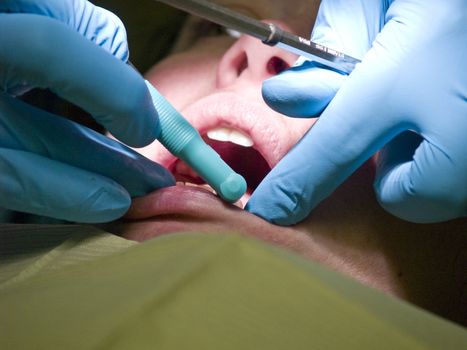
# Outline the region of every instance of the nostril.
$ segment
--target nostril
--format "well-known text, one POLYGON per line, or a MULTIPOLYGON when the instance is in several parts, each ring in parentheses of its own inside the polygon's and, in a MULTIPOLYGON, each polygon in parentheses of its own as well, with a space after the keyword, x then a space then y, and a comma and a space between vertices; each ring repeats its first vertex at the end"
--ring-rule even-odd
POLYGON ((243 52, 242 54, 237 57, 235 64, 237 68, 237 76, 240 76, 244 70, 246 70, 248 67, 248 58, 246 52, 243 52))
POLYGON ((287 62, 280 58, 276 56, 275 56, 271 58, 270 58, 266 66, 267 72, 272 75, 274 75, 278 74, 287 69, 291 67, 290 66, 287 62))

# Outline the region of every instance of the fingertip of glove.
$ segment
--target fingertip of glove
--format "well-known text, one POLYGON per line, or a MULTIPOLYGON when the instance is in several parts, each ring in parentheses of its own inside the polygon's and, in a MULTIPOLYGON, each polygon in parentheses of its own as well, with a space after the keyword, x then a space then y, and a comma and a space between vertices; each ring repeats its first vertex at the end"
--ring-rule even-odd
POLYGON ((249 201, 245 207, 245 210, 256 216, 257 216, 273 224, 280 226, 290 226, 296 224, 298 221, 294 219, 293 215, 278 215, 277 211, 272 213, 261 206, 259 207, 253 203, 250 202, 249 201))
POLYGON ((299 221, 296 217, 295 213, 292 211, 281 202, 276 202, 276 205, 271 205, 271 201, 265 201, 258 197, 252 196, 245 206, 245 210, 256 216, 257 216, 273 224, 281 226, 290 226, 295 224, 299 221))
POLYGON ((160 135, 161 129, 159 121, 158 113, 153 104, 151 96, 143 80, 138 76, 139 81, 132 85, 131 95, 123 97, 116 106, 117 114, 110 122, 107 127, 117 139, 121 140, 131 147, 143 147, 148 145, 156 139, 160 135))
POLYGON ((268 106, 278 112, 290 116, 300 116, 302 108, 297 101, 301 99, 299 95, 295 91, 294 87, 288 73, 282 73, 282 74, 268 79, 263 82, 261 91, 263 99, 268 106))
POLYGON ((123 216, 128 210, 131 204, 131 199, 128 193, 122 188, 118 186, 113 186, 109 185, 90 195, 81 205, 82 209, 75 212, 82 214, 73 220, 85 223, 102 223, 115 220, 123 216))
POLYGON ((319 115, 328 103, 329 99, 323 100, 318 97, 304 85, 295 81, 292 76, 288 74, 281 75, 271 78, 263 82, 262 89, 262 95, 266 104, 274 110, 282 114, 293 117, 307 117, 319 115))
POLYGON ((345 77, 338 73, 318 67, 314 62, 307 61, 299 66, 295 66, 286 71, 263 82, 262 91, 263 98, 268 106, 277 111, 283 114, 294 117, 309 117, 318 116, 324 109, 334 96, 341 85, 345 77))
POLYGON ((159 137, 161 130, 157 112, 152 105, 149 109, 148 107, 139 117, 144 120, 138 128, 137 126, 137 131, 129 133, 126 139, 126 143, 131 147, 139 148, 147 146, 157 139, 159 137))

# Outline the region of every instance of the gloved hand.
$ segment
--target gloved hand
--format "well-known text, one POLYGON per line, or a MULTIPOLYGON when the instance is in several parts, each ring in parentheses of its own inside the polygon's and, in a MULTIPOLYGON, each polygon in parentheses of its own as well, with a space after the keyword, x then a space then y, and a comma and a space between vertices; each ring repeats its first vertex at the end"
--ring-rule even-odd
POLYGON ((270 173, 253 194, 247 206, 247 210, 277 224, 288 225, 304 219, 317 204, 332 193, 350 174, 379 149, 383 148, 378 157, 376 178, 374 185, 378 200, 384 208, 395 215, 410 221, 425 223, 446 220, 467 215, 467 8, 463 0, 434 1, 416 0, 373 1, 369 0, 323 0, 312 36, 313 40, 363 60, 348 77, 321 68, 311 63, 305 63, 265 82, 263 86, 263 95, 270 106, 285 114, 296 116, 316 116, 326 107, 313 127, 270 173))
POLYGON ((115 15, 84 0, 2 0, 0 4, 0 152, 0 207, 81 222, 103 222, 117 218, 125 213, 130 203, 130 198, 175 183, 168 171, 119 143, 73 123, 30 106, 14 97, 32 87, 48 88, 61 97, 74 103, 86 110, 116 137, 132 146, 143 146, 154 140, 160 131, 156 112, 143 79, 138 73, 125 64, 128 54, 125 31, 123 25, 115 15))

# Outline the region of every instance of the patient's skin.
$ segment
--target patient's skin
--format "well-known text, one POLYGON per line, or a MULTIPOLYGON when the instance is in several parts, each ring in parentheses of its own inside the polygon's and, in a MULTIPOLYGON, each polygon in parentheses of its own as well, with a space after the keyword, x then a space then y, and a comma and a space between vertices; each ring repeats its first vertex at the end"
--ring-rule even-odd
MULTIPOLYGON (((216 127, 223 126, 242 131, 253 139, 256 148, 263 156, 270 166, 274 166, 283 156, 309 128, 316 121, 312 119, 291 119, 273 111, 264 104, 261 95, 261 82, 294 64, 297 56, 273 47, 266 46, 256 39, 244 35, 237 41, 226 36, 202 38, 195 46, 181 54, 171 56, 154 67, 147 74, 147 78, 199 131, 201 135, 216 127)), ((151 158, 168 165, 174 161, 168 151, 156 143, 139 151, 151 158)))
MULTIPOLYGON (((374 166, 371 159, 325 201, 303 222, 293 227, 277 227, 235 206, 222 202, 210 192, 202 188, 180 185, 155 192, 145 197, 135 199, 126 220, 115 224, 111 229, 130 239, 142 241, 164 234, 180 232, 233 232, 258 238, 287 248, 301 255, 321 263, 387 293, 403 298, 450 319, 466 324, 467 306, 466 290, 467 272, 467 220, 460 220, 433 225, 416 225, 402 221, 384 212, 375 201, 372 188, 374 166)), ((223 36, 201 39, 189 51, 167 58, 148 72, 147 77, 170 102, 204 135, 206 131, 218 126, 226 126, 243 131, 252 138, 257 148, 272 168, 315 121, 286 118, 267 108, 260 95, 261 81, 278 72, 282 65, 292 65, 296 57, 279 49, 265 46, 255 39, 244 37, 237 40, 223 36)), ((158 144, 154 144, 140 151, 150 158, 178 172, 189 173, 183 165, 177 165, 174 158, 158 144)))

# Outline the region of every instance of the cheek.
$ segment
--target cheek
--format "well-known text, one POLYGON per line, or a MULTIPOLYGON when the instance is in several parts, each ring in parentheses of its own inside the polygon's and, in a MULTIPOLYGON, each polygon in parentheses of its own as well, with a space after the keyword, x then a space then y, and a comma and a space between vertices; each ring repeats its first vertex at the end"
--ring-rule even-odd
POLYGON ((145 76, 171 103, 176 109, 180 110, 216 90, 216 73, 218 65, 224 52, 232 43, 232 39, 227 37, 212 37, 199 40, 190 50, 177 54, 171 55, 154 66, 147 72, 145 76))
POLYGON ((287 130, 287 138, 284 143, 283 156, 300 140, 313 125, 317 120, 317 118, 293 118, 281 115, 278 115, 277 119, 278 118, 282 124, 283 128, 287 130))
POLYGON ((312 127, 317 120, 317 118, 288 118, 288 123, 289 127, 292 131, 297 140, 296 142, 312 127))
POLYGON ((180 110, 187 105, 212 92, 215 88, 215 69, 218 60, 213 57, 202 57, 202 55, 182 55, 175 56, 169 60, 162 62, 151 69, 146 75, 146 79, 150 81, 159 91, 163 95, 167 98, 176 109, 180 110))

